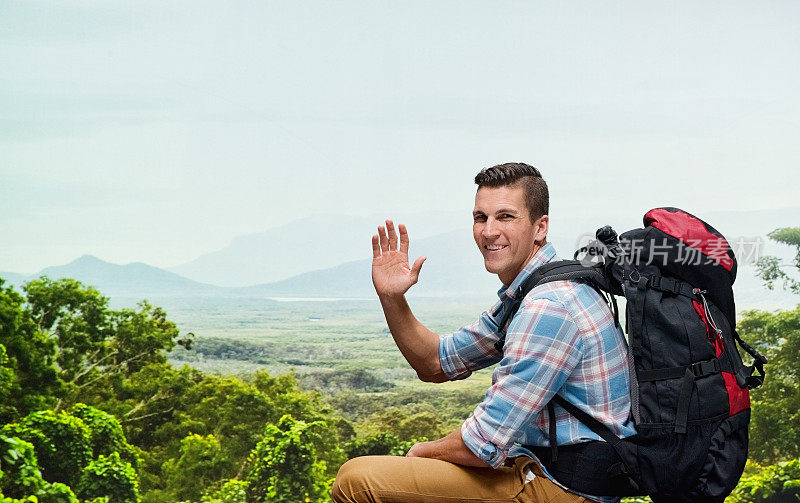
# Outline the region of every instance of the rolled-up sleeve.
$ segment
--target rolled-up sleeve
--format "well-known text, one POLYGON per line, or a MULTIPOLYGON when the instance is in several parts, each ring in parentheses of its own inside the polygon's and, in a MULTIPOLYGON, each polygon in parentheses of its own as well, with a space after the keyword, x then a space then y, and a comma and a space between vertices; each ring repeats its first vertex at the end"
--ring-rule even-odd
POLYGON ((484 368, 498 362, 503 355, 493 346, 500 337, 497 324, 490 313, 495 312, 500 308, 500 302, 491 309, 483 313, 477 321, 458 330, 451 334, 440 337, 439 344, 439 356, 442 369, 450 380, 464 379, 474 371, 484 368))
POLYGON ((475 454, 495 468, 501 466, 506 459, 509 450, 520 437, 524 428, 529 424, 565 382, 582 357, 582 345, 577 326, 561 303, 547 299, 526 300, 508 328, 502 359, 493 374, 493 384, 486 393, 484 400, 477 406, 473 414, 463 424, 461 430, 463 441, 475 454))

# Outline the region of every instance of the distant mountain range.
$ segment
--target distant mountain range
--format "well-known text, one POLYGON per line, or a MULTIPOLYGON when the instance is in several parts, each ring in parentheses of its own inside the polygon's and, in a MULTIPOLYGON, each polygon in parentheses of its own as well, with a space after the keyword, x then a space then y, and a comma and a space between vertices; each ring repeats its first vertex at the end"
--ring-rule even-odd
MULTIPOLYGON (((45 275, 52 279, 73 278, 95 287, 106 296, 148 298, 207 296, 308 297, 372 297, 374 293, 371 281, 371 259, 352 261, 328 268, 305 272, 281 281, 246 287, 224 287, 198 282, 168 271, 141 263, 123 265, 111 264, 88 254, 64 265, 45 268, 36 274, 26 275, 2 272, 0 276, 12 285, 19 286, 25 282, 45 275)), ((413 294, 428 296, 462 296, 470 298, 486 298, 486 292, 494 292, 499 286, 499 281, 483 269, 482 260, 469 234, 462 230, 416 241, 412 249, 423 249, 431 256, 423 267, 422 280, 413 289, 413 294)))
MULTIPOLYGON (((49 267, 31 276, 1 271, 0 277, 17 286, 29 280, 45 275, 53 279, 71 277, 98 288, 103 294, 112 297, 140 298, 238 296, 273 297, 373 297, 374 293, 370 279, 369 236, 374 232, 375 218, 317 216, 254 235, 235 239, 230 246, 169 271, 138 262, 125 265, 112 264, 90 255, 85 255, 65 265, 49 267), (231 280, 214 282, 197 280, 203 277, 217 277, 210 271, 227 271, 231 280), (244 278, 272 277, 277 279, 254 284, 244 278), (188 271, 185 276, 175 271, 188 271)), ((442 222, 461 222, 460 217, 450 214, 429 218, 405 219, 412 233, 411 260, 422 253, 428 256, 419 283, 412 288, 410 296, 449 296, 489 299, 500 285, 496 277, 486 272, 468 227, 452 225, 452 230, 420 239, 416 235, 444 228, 442 222)), ((769 242, 764 234, 777 227, 797 225, 800 220, 800 208, 791 208, 777 212, 726 212, 707 216, 708 220, 732 241, 741 238, 763 242, 762 252, 791 258, 789 249, 769 242)), ((800 299, 786 292, 765 290, 751 265, 741 263, 735 287, 738 307, 776 308, 796 305, 800 299)), ((569 258, 581 233, 599 226, 588 217, 581 220, 560 221, 549 236, 562 257, 569 258)), ((633 227, 636 223, 611 223, 633 227)))
POLYGON ((371 252, 369 241, 371 236, 387 217, 395 217, 395 223, 404 222, 412 231, 412 239, 420 239, 441 233, 443 229, 464 228, 470 225, 471 216, 453 212, 437 212, 428 214, 353 216, 319 214, 272 228, 260 233, 237 237, 227 246, 214 252, 203 255, 189 262, 167 269, 173 272, 200 282, 229 287, 257 285, 283 280, 309 271, 330 268, 347 262, 370 257, 371 252))
MULTIPOLYGON (((485 298, 497 290, 501 284, 497 278, 485 271, 482 259, 472 240, 471 235, 463 229, 416 241, 412 251, 412 261, 423 252, 428 258, 423 266, 419 281, 408 294, 422 296, 462 296, 470 298, 485 298)), ((266 296, 370 297, 375 295, 371 280, 371 258, 346 263, 330 268, 305 273, 278 282, 237 289, 240 294, 266 296)))
POLYGON ((52 279, 73 278, 95 287, 106 296, 141 297, 183 295, 210 295, 220 293, 223 289, 217 286, 200 283, 162 269, 139 262, 123 265, 112 264, 90 255, 85 255, 65 265, 48 267, 35 274, 29 275, 1 272, 0 277, 17 286, 30 280, 45 276, 52 279))

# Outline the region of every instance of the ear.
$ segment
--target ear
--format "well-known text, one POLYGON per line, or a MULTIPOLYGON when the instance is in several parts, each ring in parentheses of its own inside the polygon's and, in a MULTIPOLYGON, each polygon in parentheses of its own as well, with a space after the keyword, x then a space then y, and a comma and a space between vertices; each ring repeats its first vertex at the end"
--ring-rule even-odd
POLYGON ((549 230, 549 215, 542 215, 535 223, 536 228, 535 241, 538 242, 545 242, 547 234, 549 230))

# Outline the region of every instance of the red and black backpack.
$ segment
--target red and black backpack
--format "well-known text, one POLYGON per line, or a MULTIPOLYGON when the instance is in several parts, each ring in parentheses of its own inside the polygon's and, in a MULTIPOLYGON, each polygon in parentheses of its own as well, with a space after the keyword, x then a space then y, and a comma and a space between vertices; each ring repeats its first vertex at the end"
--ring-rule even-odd
POLYGON ((729 243, 717 230, 691 214, 675 208, 655 208, 644 215, 644 227, 618 235, 608 226, 597 231, 597 241, 575 253, 584 259, 552 262, 538 268, 518 290, 515 306, 508 310, 499 326, 504 327, 527 293, 543 282, 569 279, 588 283, 607 298, 616 318, 618 314, 615 295, 626 297, 626 324, 631 382, 631 413, 638 434, 620 440, 604 425, 557 394, 547 406, 550 419, 550 447, 529 447, 557 480, 575 491, 600 496, 650 495, 654 502, 722 502, 738 483, 747 458, 750 411, 749 390, 763 384, 765 358, 741 340, 735 329, 735 308, 732 288, 738 265, 729 243), (558 446, 555 440, 555 407, 565 409, 605 440, 558 446), (736 342, 755 359, 752 365, 744 366, 736 342), (586 260, 593 255, 601 260, 586 260))

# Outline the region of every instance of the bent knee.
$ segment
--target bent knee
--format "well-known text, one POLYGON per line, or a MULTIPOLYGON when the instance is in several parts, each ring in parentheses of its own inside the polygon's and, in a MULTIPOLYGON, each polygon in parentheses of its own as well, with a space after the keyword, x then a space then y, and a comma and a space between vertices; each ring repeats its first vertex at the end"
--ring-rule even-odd
POLYGON ((332 487, 332 498, 335 503, 358 503, 370 501, 369 496, 370 489, 369 478, 371 467, 374 469, 374 464, 369 460, 375 456, 364 456, 351 459, 342 465, 338 472, 332 487))

